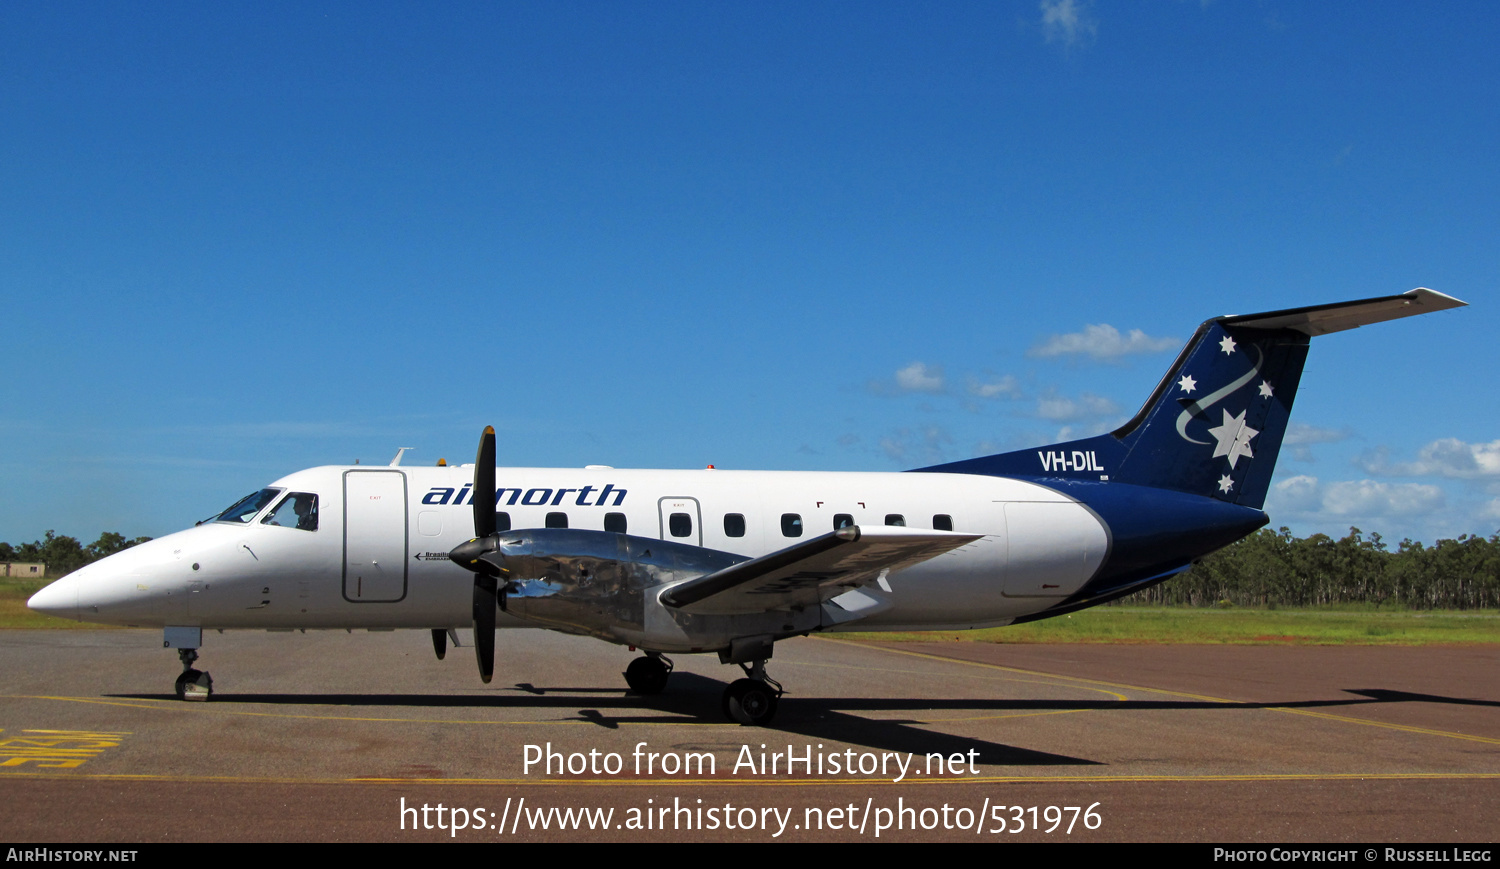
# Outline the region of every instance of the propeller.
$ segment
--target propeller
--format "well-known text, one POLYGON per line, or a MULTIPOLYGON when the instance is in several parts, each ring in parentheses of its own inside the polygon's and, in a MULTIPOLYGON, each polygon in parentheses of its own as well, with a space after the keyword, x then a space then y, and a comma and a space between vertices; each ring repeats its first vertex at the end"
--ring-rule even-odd
POLYGON ((474 538, 450 551, 450 560, 475 573, 472 603, 475 650, 481 678, 485 684, 491 682, 494 666, 494 647, 500 578, 508 575, 496 535, 495 484, 495 433, 493 427, 487 425, 481 438, 475 465, 473 488, 473 502, 474 538))

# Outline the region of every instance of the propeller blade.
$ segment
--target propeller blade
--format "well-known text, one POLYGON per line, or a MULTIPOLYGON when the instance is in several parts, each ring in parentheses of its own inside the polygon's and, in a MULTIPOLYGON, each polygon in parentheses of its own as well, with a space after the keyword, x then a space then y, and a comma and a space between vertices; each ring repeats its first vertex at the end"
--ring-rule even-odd
MULTIPOLYGON (((476 656, 482 681, 488 685, 493 676, 495 638, 500 578, 509 574, 496 536, 495 481, 495 433, 493 427, 487 426, 481 438, 476 458, 473 485, 473 512, 474 538, 452 550, 449 555, 451 560, 475 573, 472 601, 472 615, 476 656)), ((440 659, 445 652, 446 638, 434 629, 433 640, 440 659)))
POLYGON ((476 573, 473 594, 474 645, 481 678, 484 683, 488 684, 492 678, 494 667, 494 654, 497 602, 497 583, 494 577, 481 573, 476 573))
POLYGON ((443 629, 431 629, 432 640, 437 659, 441 662, 445 657, 447 646, 447 632, 443 629))
POLYGON ((481 438, 476 459, 472 496, 473 500, 474 538, 486 538, 496 531, 495 487, 496 457, 495 432, 492 426, 487 426, 481 438))

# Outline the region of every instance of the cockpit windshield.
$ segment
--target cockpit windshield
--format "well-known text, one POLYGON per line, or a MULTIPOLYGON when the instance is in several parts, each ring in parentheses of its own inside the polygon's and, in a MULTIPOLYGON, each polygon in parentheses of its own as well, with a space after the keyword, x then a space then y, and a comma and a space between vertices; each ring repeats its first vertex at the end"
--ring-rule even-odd
POLYGON ((217 522, 249 523, 262 509, 284 490, 275 488, 265 488, 244 498, 213 518, 217 522))

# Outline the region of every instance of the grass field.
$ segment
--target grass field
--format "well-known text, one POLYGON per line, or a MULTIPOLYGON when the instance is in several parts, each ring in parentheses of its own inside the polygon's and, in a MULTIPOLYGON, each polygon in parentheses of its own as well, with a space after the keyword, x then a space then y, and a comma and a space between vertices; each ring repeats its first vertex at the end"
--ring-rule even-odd
MULTIPOLYGON (((1032 623, 967 632, 887 633, 876 632, 839 635, 865 639, 1014 643, 1270 644, 1353 645, 1500 645, 1500 612, 1400 611, 1348 608, 1301 610, 1150 608, 1106 606, 1032 623)), ((27 599, 48 581, 0 579, 0 628, 96 629, 102 627, 33 613, 24 606, 27 599)))
POLYGON ((842 635, 868 639, 1016 643, 1264 644, 1351 645, 1500 645, 1500 614, 1492 611, 1382 611, 1341 608, 1295 610, 1170 608, 1143 608, 1108 606, 1026 624, 966 632, 866 633, 842 635))
POLYGON ((51 617, 33 612, 25 607, 27 599, 51 580, 39 580, 0 578, 0 628, 31 629, 39 628, 70 629, 107 627, 51 617))

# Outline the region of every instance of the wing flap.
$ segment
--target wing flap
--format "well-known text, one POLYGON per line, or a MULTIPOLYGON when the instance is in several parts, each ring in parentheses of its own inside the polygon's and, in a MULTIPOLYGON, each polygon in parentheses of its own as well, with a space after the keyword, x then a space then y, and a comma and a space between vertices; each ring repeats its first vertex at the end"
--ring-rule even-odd
POLYGON ((662 594, 662 603, 689 613, 724 615, 757 613, 817 605, 850 590, 965 545, 984 535, 897 527, 878 526, 870 528, 848 527, 676 585, 662 594))

